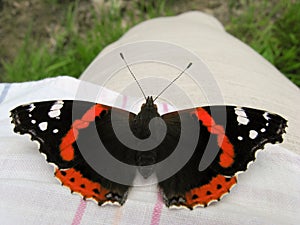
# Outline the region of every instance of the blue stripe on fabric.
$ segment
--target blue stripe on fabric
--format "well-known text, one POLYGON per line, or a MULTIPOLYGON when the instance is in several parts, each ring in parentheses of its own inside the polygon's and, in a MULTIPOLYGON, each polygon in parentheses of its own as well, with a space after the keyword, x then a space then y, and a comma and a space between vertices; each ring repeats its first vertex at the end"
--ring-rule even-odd
POLYGON ((9 88, 10 90, 11 84, 10 83, 6 83, 4 86, 4 88, 1 93, 0 96, 0 104, 3 102, 7 95, 9 88))

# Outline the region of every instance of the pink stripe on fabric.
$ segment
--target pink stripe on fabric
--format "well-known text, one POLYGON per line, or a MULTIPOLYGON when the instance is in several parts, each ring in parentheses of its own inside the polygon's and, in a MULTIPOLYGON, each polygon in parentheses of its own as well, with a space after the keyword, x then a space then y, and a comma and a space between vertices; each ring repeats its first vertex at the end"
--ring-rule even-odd
POLYGON ((166 114, 168 111, 168 105, 165 103, 163 103, 163 110, 166 114))
POLYGON ((158 225, 160 220, 162 210, 163 206, 162 198, 160 193, 158 193, 157 201, 154 207, 152 215, 151 224, 152 225, 158 225))
POLYGON ((82 198, 78 207, 72 222, 72 225, 79 225, 81 221, 83 215, 85 211, 87 205, 86 200, 85 202, 82 198))
POLYGON ((125 108, 127 104, 127 96, 123 96, 123 98, 122 107, 120 108, 124 109, 125 109, 125 108))
POLYGON ((117 209, 114 219, 112 225, 117 225, 121 223, 121 219, 123 214, 123 208, 121 207, 117 209))

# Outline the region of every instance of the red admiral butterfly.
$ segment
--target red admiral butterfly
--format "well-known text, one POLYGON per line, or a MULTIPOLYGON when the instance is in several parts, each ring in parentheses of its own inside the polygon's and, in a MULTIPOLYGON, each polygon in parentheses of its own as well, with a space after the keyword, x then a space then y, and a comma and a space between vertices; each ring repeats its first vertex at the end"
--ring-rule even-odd
MULTIPOLYGON (((61 181, 62 185, 69 187, 72 192, 80 193, 85 199, 91 198, 97 201, 99 205, 109 202, 122 205, 125 201, 131 185, 121 184, 106 178, 97 172, 89 165, 81 154, 82 148, 87 151, 99 148, 95 141, 100 139, 106 149, 112 156, 125 163, 137 166, 140 174, 146 179, 152 174, 157 172, 152 166, 162 161, 171 155, 178 143, 181 133, 181 119, 189 119, 195 122, 200 130, 194 151, 185 165, 173 175, 166 179, 159 179, 160 173, 157 173, 159 187, 163 193, 164 202, 168 206, 182 206, 192 209, 196 206, 206 206, 212 202, 220 200, 237 182, 237 174, 246 170, 250 162, 255 160, 256 152, 264 147, 266 143, 279 143, 283 141, 282 136, 287 126, 287 121, 279 115, 256 109, 232 106, 207 106, 159 115, 157 108, 151 95, 142 106, 140 112, 136 114, 119 109, 115 111, 118 120, 129 121, 129 125, 132 132, 138 139, 144 139, 150 136, 149 124, 152 119, 158 117, 163 120, 167 128, 165 136, 160 144, 150 151, 139 151, 127 147, 116 137, 112 124, 112 107, 90 102, 66 100, 39 102, 19 106, 11 111, 12 122, 15 126, 14 131, 21 134, 30 134, 33 140, 37 140, 40 144, 40 152, 46 155, 48 162, 55 164, 55 176, 61 181), (199 163, 205 151, 210 151, 213 149, 217 150, 217 155, 209 166, 203 171, 199 171, 199 163), (222 112, 226 112, 226 121, 220 120, 222 112), (213 140, 213 144, 208 145, 209 139, 213 140), (96 128, 97 132, 92 132, 92 127, 96 128), (74 113, 74 105, 76 105, 76 110, 74 113)), ((132 182, 136 174, 126 174, 127 178, 132 182)))

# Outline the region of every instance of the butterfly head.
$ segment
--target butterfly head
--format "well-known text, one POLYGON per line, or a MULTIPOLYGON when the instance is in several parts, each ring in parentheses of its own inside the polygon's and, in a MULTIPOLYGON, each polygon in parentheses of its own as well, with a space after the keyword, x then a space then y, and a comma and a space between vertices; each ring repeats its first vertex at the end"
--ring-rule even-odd
POLYGON ((157 109, 157 105, 155 104, 152 96, 148 96, 146 99, 146 103, 142 104, 140 113, 138 114, 140 115, 145 119, 150 119, 150 120, 155 117, 159 116, 157 109))
POLYGON ((152 96, 148 96, 146 99, 146 103, 143 104, 141 108, 141 110, 151 110, 155 109, 157 112, 157 105, 155 104, 154 103, 153 97, 152 96))

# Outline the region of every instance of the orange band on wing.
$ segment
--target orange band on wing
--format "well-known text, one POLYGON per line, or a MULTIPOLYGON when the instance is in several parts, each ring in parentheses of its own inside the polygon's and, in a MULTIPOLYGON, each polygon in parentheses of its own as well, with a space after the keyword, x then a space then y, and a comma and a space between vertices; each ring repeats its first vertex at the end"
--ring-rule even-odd
POLYGON ((201 108, 197 108, 194 113, 195 113, 197 117, 207 129, 211 134, 213 134, 217 135, 218 146, 221 148, 222 152, 220 156, 220 161, 219 163, 222 167, 227 168, 231 166, 233 164, 234 160, 234 148, 225 133, 225 128, 221 125, 216 124, 214 120, 211 116, 205 109, 201 108))
POLYGON ((216 177, 212 178, 212 180, 207 184, 200 187, 194 188, 185 194, 186 202, 186 206, 190 208, 192 208, 195 206, 199 205, 206 206, 211 202, 215 200, 220 200, 220 199, 224 194, 228 193, 233 185, 237 183, 237 179, 235 176, 231 178, 227 178, 221 175, 217 175, 216 177))
POLYGON ((108 110, 109 108, 99 104, 95 104, 81 117, 83 118, 74 121, 70 129, 62 140, 62 141, 59 147, 60 150, 60 154, 63 160, 68 161, 70 161, 74 159, 74 153, 75 155, 74 149, 72 145, 77 139, 78 138, 79 130, 88 127, 91 122, 95 120, 96 117, 100 115, 103 110, 108 110))
POLYGON ((100 204, 101 204, 107 201, 107 199, 106 195, 110 192, 109 190, 104 188, 97 182, 90 181, 90 180, 82 176, 82 174, 78 171, 73 168, 65 170, 61 170, 57 169, 56 168, 55 175, 62 183, 62 185, 69 187, 72 192, 76 192, 81 194, 85 199, 89 198, 93 198, 94 199, 100 204))

